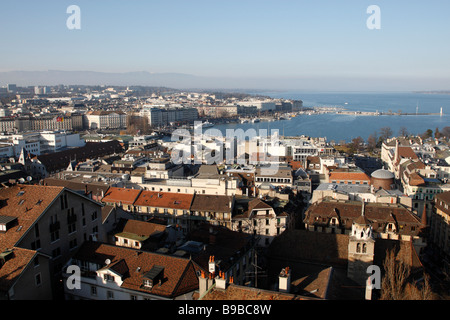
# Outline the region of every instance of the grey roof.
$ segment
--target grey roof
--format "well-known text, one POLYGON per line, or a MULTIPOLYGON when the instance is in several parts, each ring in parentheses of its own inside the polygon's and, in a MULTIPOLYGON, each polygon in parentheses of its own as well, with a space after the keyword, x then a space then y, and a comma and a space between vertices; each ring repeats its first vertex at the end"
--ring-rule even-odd
POLYGON ((379 179, 394 179, 394 174, 391 172, 387 170, 381 169, 374 171, 371 176, 374 178, 379 179))

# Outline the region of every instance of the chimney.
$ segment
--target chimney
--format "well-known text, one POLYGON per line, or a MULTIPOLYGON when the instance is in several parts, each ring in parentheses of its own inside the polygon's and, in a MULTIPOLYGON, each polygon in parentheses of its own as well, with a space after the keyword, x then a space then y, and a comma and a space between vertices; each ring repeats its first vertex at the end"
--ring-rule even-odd
POLYGON ((288 293, 290 292, 291 280, 291 272, 288 266, 287 268, 282 269, 279 275, 279 291, 282 292, 288 293))
POLYGON ((204 271, 201 271, 201 275, 199 277, 199 294, 201 298, 207 291, 208 291, 211 286, 212 282, 210 278, 209 280, 206 276, 204 271))
POLYGON ((226 277, 224 272, 220 271, 219 272, 219 276, 215 278, 216 288, 219 289, 225 290, 227 285, 227 282, 226 277))
POLYGON ((208 269, 211 274, 215 274, 216 270, 216 264, 215 266, 214 256, 210 256, 208 267, 208 269))
POLYGON ((372 287, 371 278, 369 277, 366 282, 365 296, 365 300, 372 300, 372 287))

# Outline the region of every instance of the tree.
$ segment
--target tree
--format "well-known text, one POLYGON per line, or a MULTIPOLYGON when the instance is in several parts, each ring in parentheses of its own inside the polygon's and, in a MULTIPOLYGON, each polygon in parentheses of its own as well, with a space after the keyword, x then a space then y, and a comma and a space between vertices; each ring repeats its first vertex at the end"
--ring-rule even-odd
POLYGON ((410 267, 405 264, 404 262, 397 260, 393 249, 387 252, 385 260, 383 264, 385 271, 381 286, 381 293, 380 300, 432 300, 436 299, 436 295, 433 292, 429 280, 429 276, 425 273, 423 284, 419 286, 416 282, 408 281, 410 276, 410 267))
POLYGON ((441 133, 441 135, 443 135, 445 137, 450 138, 450 127, 448 126, 446 127, 444 127, 441 133))
POLYGON ((382 281, 381 289, 381 293, 380 300, 403 300, 406 281, 410 274, 410 268, 400 261, 397 261, 393 250, 389 251, 383 264, 385 270, 385 274, 382 281))
POLYGON ((369 136, 367 140, 368 147, 368 151, 372 152, 372 151, 376 149, 377 145, 377 138, 376 133, 374 133, 369 136))
POLYGON ((384 127, 380 129, 380 138, 384 141, 390 138, 393 134, 392 129, 389 127, 384 127))
POLYGON ((427 139, 433 136, 433 131, 430 129, 429 129, 425 131, 421 136, 422 139, 427 139))
POLYGON ((435 131, 434 135, 436 139, 440 139, 442 136, 442 135, 439 131, 439 130, 438 126, 435 130, 435 131))
POLYGON ((399 135, 405 137, 409 136, 409 133, 406 127, 402 126, 399 131, 399 135))
POLYGON ((352 139, 352 143, 348 146, 355 152, 359 152, 361 149, 363 141, 364 141, 362 137, 358 136, 357 138, 352 139))

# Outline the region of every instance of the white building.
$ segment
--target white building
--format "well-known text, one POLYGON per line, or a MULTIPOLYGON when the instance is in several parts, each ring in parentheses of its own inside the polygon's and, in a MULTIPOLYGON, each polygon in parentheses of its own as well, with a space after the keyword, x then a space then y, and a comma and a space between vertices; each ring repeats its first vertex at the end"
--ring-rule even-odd
POLYGON ((252 100, 248 101, 241 101, 237 104, 241 106, 246 106, 248 107, 253 106, 257 108, 259 112, 260 111, 262 112, 264 111, 268 111, 275 110, 276 108, 276 104, 274 101, 268 100, 252 100))
POLYGON ((79 134, 67 134, 66 132, 62 132, 54 131, 56 132, 47 131, 45 132, 41 132, 40 135, 41 146, 40 147, 42 153, 49 152, 56 152, 64 148, 71 147, 82 147, 85 145, 85 141, 81 139, 79 134))
POLYGON ((161 127, 176 123, 177 122, 188 123, 192 123, 198 119, 198 112, 196 108, 180 107, 168 107, 164 105, 144 105, 139 114, 143 117, 147 117, 149 124, 153 127, 161 127))
POLYGON ((85 118, 89 129, 101 129, 99 130, 108 129, 118 129, 127 127, 127 116, 125 112, 119 111, 91 111, 86 113, 85 118))
POLYGON ((191 259, 177 257, 104 244, 97 242, 85 242, 65 267, 68 273, 64 273, 64 292, 67 299, 81 300, 192 300, 194 294, 198 288, 197 267, 191 259), (80 288, 70 287, 70 271, 66 268, 75 268, 81 271, 80 288))

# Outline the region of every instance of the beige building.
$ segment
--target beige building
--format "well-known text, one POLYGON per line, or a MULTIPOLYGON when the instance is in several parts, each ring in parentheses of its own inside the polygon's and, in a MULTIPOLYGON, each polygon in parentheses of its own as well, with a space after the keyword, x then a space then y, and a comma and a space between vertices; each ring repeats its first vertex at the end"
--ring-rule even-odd
POLYGON ((255 236, 258 242, 257 245, 261 247, 268 246, 274 238, 286 230, 289 223, 289 216, 284 213, 277 215, 274 209, 270 205, 259 199, 255 199, 251 200, 246 205, 241 201, 236 201, 235 208, 236 213, 232 219, 232 230, 235 231, 244 232, 255 236))
POLYGON ((88 111, 85 116, 87 123, 89 129, 112 129, 127 128, 127 116, 125 112, 119 111, 88 111))
POLYGON ((435 248, 436 248, 442 258, 447 273, 450 273, 450 191, 439 194, 435 196, 435 201, 434 210, 431 216, 430 227, 430 244, 435 248))

